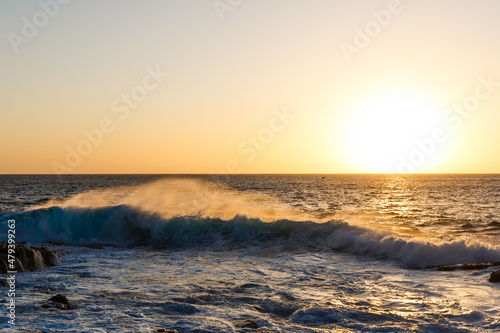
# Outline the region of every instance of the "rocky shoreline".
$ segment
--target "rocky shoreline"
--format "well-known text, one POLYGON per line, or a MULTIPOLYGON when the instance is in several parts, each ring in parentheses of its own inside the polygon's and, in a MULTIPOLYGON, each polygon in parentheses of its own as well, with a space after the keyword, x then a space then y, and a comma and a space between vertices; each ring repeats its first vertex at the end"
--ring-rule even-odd
POLYGON ((482 270, 486 269, 490 267, 500 266, 500 262, 488 262, 484 263, 480 263, 462 264, 447 265, 437 266, 437 270, 440 271, 444 271, 465 270, 482 270))
POLYGON ((16 272, 34 271, 46 267, 58 265, 60 262, 60 257, 64 254, 63 251, 54 249, 49 247, 32 247, 16 244, 15 253, 15 269, 10 269, 9 266, 8 247, 8 243, 2 242, 0 244, 0 274, 7 274, 8 271, 18 271, 16 272))
MULTIPOLYGON (((459 264, 438 266, 436 267, 430 267, 432 268, 436 268, 437 271, 443 271, 466 270, 483 270, 487 269, 491 267, 496 267, 500 266, 500 262, 488 262, 484 263, 461 264, 459 264)), ((490 277, 488 281, 495 283, 500 282, 500 270, 491 273, 490 277)))

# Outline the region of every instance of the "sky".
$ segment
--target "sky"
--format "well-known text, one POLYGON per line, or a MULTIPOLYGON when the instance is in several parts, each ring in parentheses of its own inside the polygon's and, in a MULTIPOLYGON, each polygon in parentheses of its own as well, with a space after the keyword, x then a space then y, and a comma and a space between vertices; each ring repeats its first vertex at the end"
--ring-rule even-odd
POLYGON ((440 173, 500 173, 500 41, 500 2, 493 0, 468 1, 462 0, 341 1, 329 0, 190 0, 150 1, 43 0, 0 2, 0 151, 0 174, 169 173, 380 173, 405 172, 440 173))

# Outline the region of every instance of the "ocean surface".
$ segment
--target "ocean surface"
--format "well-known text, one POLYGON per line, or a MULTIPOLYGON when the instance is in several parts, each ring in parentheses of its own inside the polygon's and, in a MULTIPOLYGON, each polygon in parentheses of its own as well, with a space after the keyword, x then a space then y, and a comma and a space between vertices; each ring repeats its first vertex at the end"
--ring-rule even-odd
MULTIPOLYGON (((489 275, 499 267, 480 270, 437 271, 435 266, 500 261, 500 175, 288 175, 178 176, 172 175, 0 176, 0 240, 7 241, 7 220, 16 219, 16 241, 28 245, 47 245, 66 251, 59 265, 34 272, 18 273, 16 287, 16 331, 77 332, 155 332, 160 329, 192 332, 500 332, 500 285, 488 282, 489 275), (74 310, 45 309, 40 306, 55 294, 66 295, 74 310)), ((10 331, 6 310, 2 310, 0 329, 10 331)), ((7 292, 4 286, 0 301, 6 307, 7 292)))

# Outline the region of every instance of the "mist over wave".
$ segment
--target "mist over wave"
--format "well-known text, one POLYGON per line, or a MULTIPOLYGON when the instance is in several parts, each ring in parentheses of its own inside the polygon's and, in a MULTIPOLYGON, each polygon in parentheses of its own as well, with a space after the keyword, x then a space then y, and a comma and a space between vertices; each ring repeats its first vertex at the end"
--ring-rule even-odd
POLYGON ((325 222, 302 221, 283 219, 272 222, 265 222, 260 219, 243 216, 236 216, 228 220, 198 216, 182 216, 166 218, 160 214, 141 211, 125 205, 96 208, 65 208, 57 207, 45 208, 19 213, 10 213, 2 217, 0 224, 6 224, 9 217, 17 220, 18 242, 67 244, 71 245, 109 245, 121 247, 133 247, 148 246, 167 249, 207 247, 211 250, 229 250, 245 248, 255 250, 266 249, 276 251, 291 251, 300 250, 317 251, 334 250, 398 261, 407 267, 418 268, 449 264, 494 261, 500 261, 500 248, 476 238, 432 239, 406 238, 385 232, 350 225, 344 222, 333 220, 325 222))
MULTIPOLYGON (((141 211, 160 215, 165 218, 169 218, 181 216, 201 216, 214 218, 229 219, 239 216, 244 216, 270 222, 280 219, 318 220, 310 214, 292 209, 276 197, 256 191, 243 192, 234 190, 220 184, 199 179, 185 178, 179 179, 163 179, 140 185, 115 187, 82 192, 67 199, 58 198, 51 200, 44 204, 33 207, 33 209, 48 208, 55 206, 63 208, 94 208, 127 205, 141 211)), ((326 221, 328 217, 323 217, 322 221, 326 221)))

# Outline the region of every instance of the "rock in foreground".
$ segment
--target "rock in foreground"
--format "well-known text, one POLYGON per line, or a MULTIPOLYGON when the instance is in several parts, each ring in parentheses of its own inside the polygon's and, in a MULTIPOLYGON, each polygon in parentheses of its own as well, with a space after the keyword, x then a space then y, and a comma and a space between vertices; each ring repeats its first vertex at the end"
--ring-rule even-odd
POLYGON ((45 304, 44 304, 40 307, 45 308, 56 308, 60 310, 72 310, 72 306, 70 305, 67 297, 60 294, 56 294, 58 295, 51 297, 48 301, 50 302, 45 304))
POLYGON ((500 266, 500 262, 488 262, 486 263, 481 263, 461 264, 449 265, 437 266, 437 270, 440 271, 444 271, 465 270, 482 270, 495 266, 500 266))
POLYGON ((489 282, 500 282, 500 270, 497 271, 492 273, 491 274, 489 280, 489 282))
POLYGON ((69 302, 66 296, 62 296, 61 294, 57 294, 56 296, 50 298, 49 301, 51 301, 63 304, 69 305, 69 302))
POLYGON ((15 251, 15 268, 11 269, 9 261, 8 252, 9 248, 7 243, 0 243, 0 274, 5 274, 9 271, 15 271, 19 272, 28 271, 34 271, 44 267, 54 266, 60 263, 60 257, 64 252, 47 247, 29 247, 16 244, 15 251))

